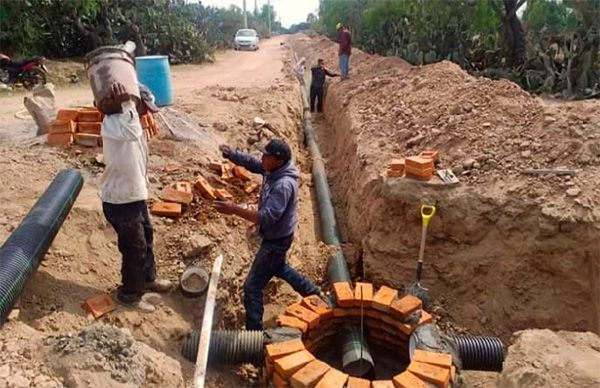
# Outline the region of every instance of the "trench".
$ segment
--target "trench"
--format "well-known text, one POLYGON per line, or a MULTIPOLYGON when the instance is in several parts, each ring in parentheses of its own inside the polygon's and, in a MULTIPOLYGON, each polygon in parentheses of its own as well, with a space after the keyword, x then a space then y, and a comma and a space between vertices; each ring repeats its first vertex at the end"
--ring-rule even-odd
MULTIPOLYGON (((314 122, 328 172, 334 204, 345 245, 350 246, 355 255, 349 258, 352 278, 401 289, 413 282, 420 239, 421 223, 419 211, 421 204, 435 204, 439 211, 430 226, 425 256, 424 285, 429 288, 433 301, 433 310, 443 331, 500 336, 507 344, 513 332, 530 328, 600 332, 600 253, 597 237, 598 224, 566 216, 541 201, 534 201, 510 189, 511 181, 505 180, 475 184, 466 182, 454 187, 437 187, 384 176, 387 161, 397 155, 378 150, 378 138, 370 140, 364 128, 376 124, 361 122, 356 113, 361 98, 353 91, 374 79, 376 75, 358 74, 350 83, 330 82, 327 89, 324 114, 314 122)), ((299 56, 305 56, 308 64, 314 62, 317 57, 334 58, 332 44, 321 39, 315 42, 305 38, 296 38, 291 44, 299 56)), ((366 54, 358 53, 357 71, 368 70, 366 54)), ((377 76, 395 66, 392 59, 377 59, 378 65, 385 67, 377 76)), ((529 184, 523 177, 512 178, 520 185, 529 184)), ((373 97, 373 104, 381 103, 381 98, 373 97)))

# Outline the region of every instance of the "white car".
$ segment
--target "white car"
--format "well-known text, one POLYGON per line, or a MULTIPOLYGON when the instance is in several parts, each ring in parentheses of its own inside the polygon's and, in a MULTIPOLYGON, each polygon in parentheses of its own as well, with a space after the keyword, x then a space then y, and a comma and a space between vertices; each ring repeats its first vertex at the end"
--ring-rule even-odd
POLYGON ((246 49, 251 50, 259 50, 259 38, 255 30, 251 29, 241 29, 236 32, 234 40, 234 50, 242 50, 246 49))

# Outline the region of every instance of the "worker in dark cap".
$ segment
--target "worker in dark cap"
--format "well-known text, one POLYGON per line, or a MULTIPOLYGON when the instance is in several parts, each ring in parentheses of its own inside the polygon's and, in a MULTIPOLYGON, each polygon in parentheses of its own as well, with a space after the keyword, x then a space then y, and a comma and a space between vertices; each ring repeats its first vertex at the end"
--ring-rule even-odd
POLYGON ((246 311, 246 330, 263 330, 263 310, 262 291, 273 276, 284 280, 290 284, 294 290, 303 296, 316 295, 323 296, 320 288, 288 265, 286 261, 286 254, 292 244, 295 230, 298 222, 298 184, 299 172, 293 163, 290 147, 282 140, 272 139, 265 147, 257 146, 262 153, 262 159, 232 149, 226 145, 219 146, 224 157, 254 173, 264 176, 257 210, 244 208, 229 202, 216 201, 214 206, 220 213, 237 215, 257 225, 263 240, 244 284, 244 304, 246 311))

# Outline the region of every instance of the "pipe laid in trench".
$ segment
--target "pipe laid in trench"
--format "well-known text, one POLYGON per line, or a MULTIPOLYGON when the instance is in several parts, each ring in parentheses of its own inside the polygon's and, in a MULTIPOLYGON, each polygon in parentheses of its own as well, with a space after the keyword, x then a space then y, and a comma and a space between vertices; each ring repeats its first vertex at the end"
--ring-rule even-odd
POLYGON ((12 234, 8 238, 0 249, 0 325, 5 322, 12 308, 20 296, 28 279, 34 274, 72 207, 83 186, 83 178, 78 170, 68 169, 60 172, 55 178, 12 234))
MULTIPOLYGON (((312 172, 319 209, 320 221, 323 241, 338 248, 336 252, 328 261, 328 279, 330 284, 338 282, 346 282, 352 285, 352 281, 348 268, 347 263, 341 250, 341 236, 333 207, 324 163, 318 145, 312 122, 305 88, 301 88, 304 113, 303 119, 305 140, 312 159, 312 172)), ((354 376, 364 376, 374 369, 374 363, 367 344, 358 325, 354 324, 341 332, 337 345, 342 351, 342 362, 344 371, 354 376)))
POLYGON ((500 338, 485 336, 451 335, 446 337, 457 345, 463 369, 467 370, 490 371, 501 372, 505 356, 504 345, 500 338))

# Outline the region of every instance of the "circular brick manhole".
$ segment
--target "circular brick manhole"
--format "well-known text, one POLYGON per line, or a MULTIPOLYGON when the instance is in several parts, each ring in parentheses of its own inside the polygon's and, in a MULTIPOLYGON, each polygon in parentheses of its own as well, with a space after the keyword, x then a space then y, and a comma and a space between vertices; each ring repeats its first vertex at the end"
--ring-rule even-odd
POLYGON ((349 282, 334 283, 335 300, 332 307, 317 296, 305 297, 301 302, 290 305, 277 319, 278 326, 296 328, 302 332, 302 338, 266 345, 263 380, 277 387, 290 387, 346 388, 360 387, 369 388, 400 387, 412 388, 436 386, 447 387, 452 384, 456 372, 451 354, 409 349, 410 336, 419 326, 431 323, 433 319, 429 313, 423 310, 421 301, 410 294, 400 297, 397 290, 384 286, 375 292, 371 283, 356 283, 353 290, 349 282), (358 324, 377 364, 387 365, 387 369, 378 371, 369 379, 350 376, 342 371, 340 357, 336 356, 335 339, 346 325, 358 324))

